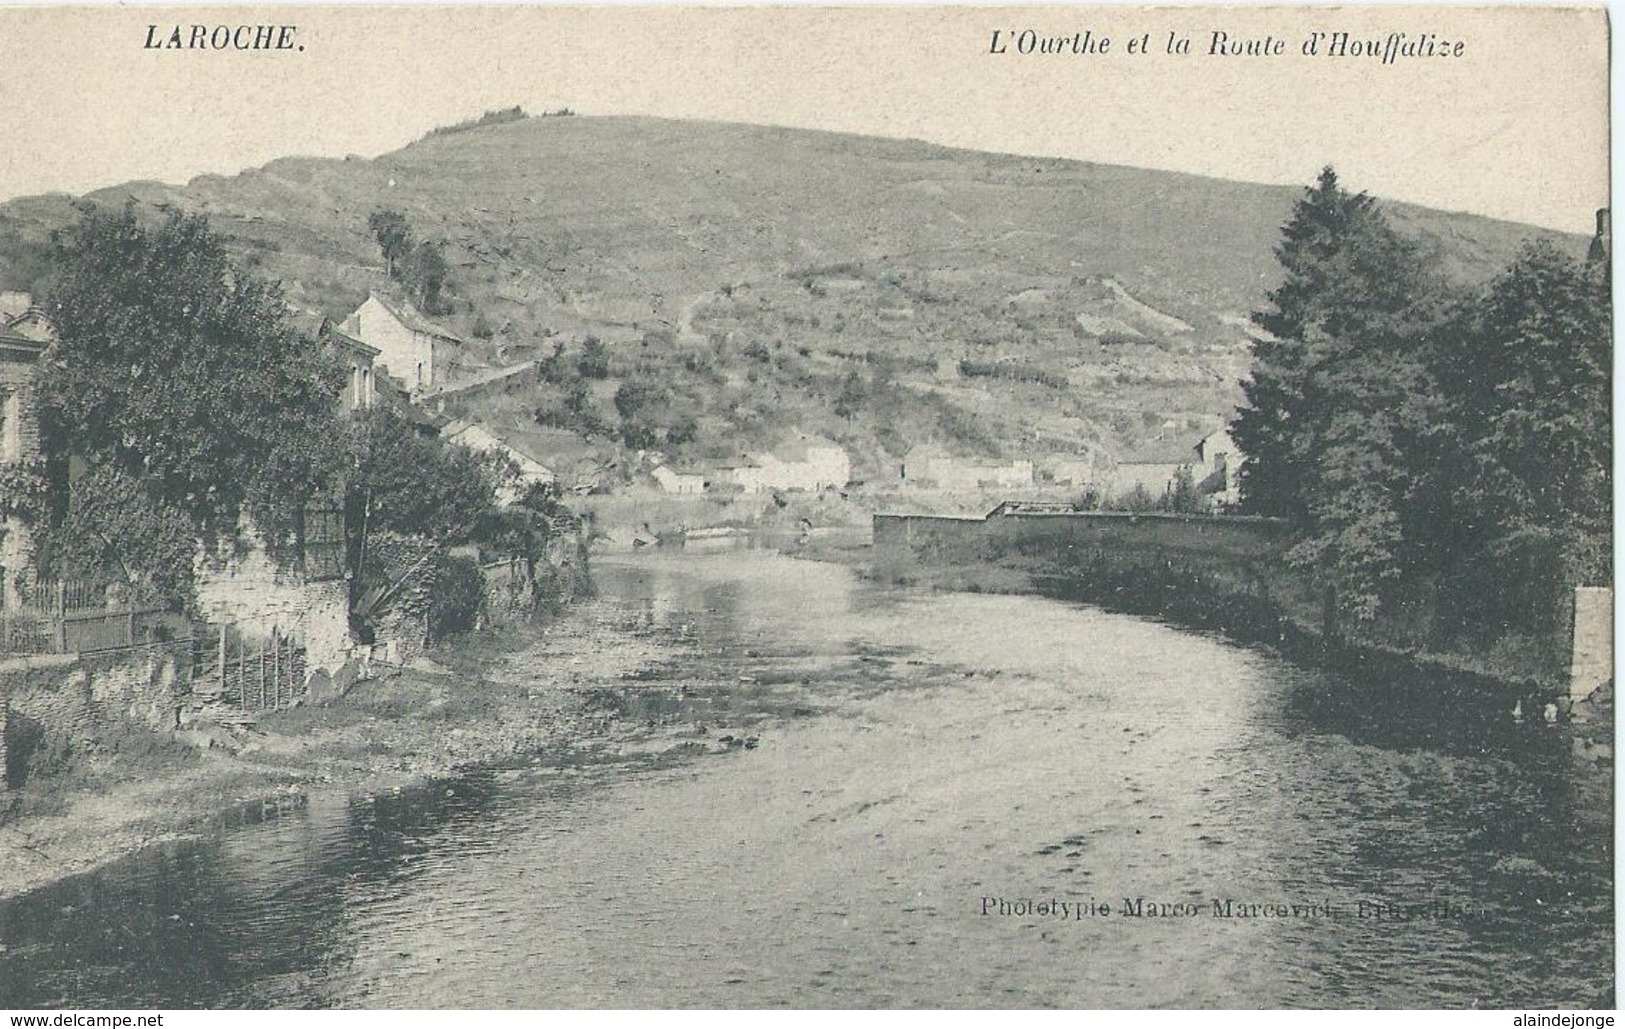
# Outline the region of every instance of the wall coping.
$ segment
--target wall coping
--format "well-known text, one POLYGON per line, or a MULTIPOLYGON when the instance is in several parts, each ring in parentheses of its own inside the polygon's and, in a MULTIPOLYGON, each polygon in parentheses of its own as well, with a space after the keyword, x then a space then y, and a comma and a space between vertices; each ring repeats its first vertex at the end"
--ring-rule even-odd
POLYGON ((905 519, 921 521, 963 522, 984 523, 999 519, 1027 519, 1038 520, 1055 519, 1136 521, 1145 520, 1185 523, 1220 524, 1279 527, 1285 527, 1289 524, 1286 519, 1253 515, 1210 515, 1164 512, 1090 511, 1004 511, 997 508, 985 515, 942 515, 899 513, 875 513, 874 519, 905 519))

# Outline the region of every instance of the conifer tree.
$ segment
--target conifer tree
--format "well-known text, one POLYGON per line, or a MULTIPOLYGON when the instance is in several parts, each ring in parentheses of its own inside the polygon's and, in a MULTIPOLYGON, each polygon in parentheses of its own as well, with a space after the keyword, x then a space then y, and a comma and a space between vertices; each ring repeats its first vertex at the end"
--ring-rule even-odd
POLYGON ((1419 344, 1437 313, 1438 290, 1431 268, 1412 243, 1395 233, 1369 196, 1344 190, 1329 167, 1298 201, 1276 252, 1285 276, 1253 321, 1264 331, 1255 346, 1251 378, 1243 384, 1246 400, 1230 429, 1247 460, 1241 474, 1242 510, 1293 521, 1297 542, 1289 556, 1336 590, 1341 613, 1363 621, 1374 615, 1403 568, 1405 511, 1415 488, 1408 455, 1433 416, 1434 399, 1419 344))

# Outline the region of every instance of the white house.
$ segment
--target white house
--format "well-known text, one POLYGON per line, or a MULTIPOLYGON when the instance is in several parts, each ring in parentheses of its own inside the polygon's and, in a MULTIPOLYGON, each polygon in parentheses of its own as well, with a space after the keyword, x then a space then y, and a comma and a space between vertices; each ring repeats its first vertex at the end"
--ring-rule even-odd
POLYGON ((555 475, 552 470, 497 436, 484 426, 473 422, 458 420, 449 423, 442 429, 441 435, 446 441, 464 446, 481 453, 500 453, 513 461, 518 470, 517 480, 503 485, 498 494, 498 500, 504 504, 514 503, 531 485, 555 482, 555 475))
POLYGON ((651 476, 664 491, 671 494, 690 495, 704 493, 706 482, 702 475, 690 473, 679 473, 664 465, 660 465, 652 469, 651 476))
POLYGON ((816 492, 831 488, 844 488, 851 480, 851 459, 843 447, 827 438, 815 435, 799 434, 773 451, 763 452, 725 470, 726 479, 749 493, 772 490, 816 492))
POLYGON ((342 323, 341 329, 348 336, 377 350, 376 361, 413 391, 444 384, 459 349, 466 345, 460 337, 431 321, 404 300, 388 299, 370 292, 367 300, 342 323))
POLYGON ((1003 462, 982 459, 956 457, 939 444, 928 443, 916 446, 906 454, 900 470, 900 477, 907 485, 948 490, 971 490, 983 488, 1013 488, 1031 486, 1034 475, 1033 463, 1025 458, 1003 462))

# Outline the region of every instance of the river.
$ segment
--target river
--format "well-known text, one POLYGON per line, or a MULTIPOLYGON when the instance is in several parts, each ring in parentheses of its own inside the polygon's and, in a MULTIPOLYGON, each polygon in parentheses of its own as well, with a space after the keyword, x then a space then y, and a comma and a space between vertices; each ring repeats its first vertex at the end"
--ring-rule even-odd
MULTIPOLYGON (((596 563, 600 596, 569 616, 604 620, 662 657, 603 693, 649 744, 577 760, 542 759, 370 797, 321 796, 279 817, 244 819, 206 841, 165 846, 0 904, 0 1007, 941 1007, 1506 1007, 1613 1004, 1611 771, 1578 767, 1564 732, 1360 701, 1362 686, 1223 639, 1045 597, 944 593, 867 582, 846 567, 753 554, 624 556, 596 563)), ((508 658, 497 674, 520 677, 550 659, 545 642, 508 658)))

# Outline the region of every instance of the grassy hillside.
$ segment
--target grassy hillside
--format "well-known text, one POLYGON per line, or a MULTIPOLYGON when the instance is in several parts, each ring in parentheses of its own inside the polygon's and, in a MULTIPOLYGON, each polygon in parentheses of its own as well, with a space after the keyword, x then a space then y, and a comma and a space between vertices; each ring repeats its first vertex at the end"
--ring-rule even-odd
MULTIPOLYGON (((1246 364, 1246 316, 1277 277, 1272 249, 1298 190, 1105 165, 974 152, 912 142, 767 127, 629 118, 554 117, 511 121, 438 133, 376 160, 287 158, 233 177, 205 176, 179 187, 141 181, 99 192, 90 199, 206 212, 249 264, 282 281, 296 304, 341 317, 385 277, 366 217, 381 206, 406 212, 419 237, 447 241, 455 310, 443 319, 468 335, 479 317, 496 330, 484 358, 503 363, 558 354, 553 383, 474 412, 497 422, 536 428, 534 416, 584 435, 608 435, 621 419, 612 397, 627 382, 657 386, 642 415, 680 456, 711 460, 764 444, 792 425, 850 443, 863 473, 877 476, 911 443, 934 438, 990 454, 1102 448, 1121 456, 1179 449, 1229 411, 1246 364), (579 379, 572 367, 587 334, 610 344, 610 374, 579 379)), ((1392 204, 1395 223, 1438 253, 1453 277, 1477 282, 1501 268, 1531 227, 1392 204)), ((70 198, 49 196, 0 204, 0 288, 35 286, 48 233, 71 217, 70 198)), ((1585 240, 1561 236, 1563 246, 1582 254, 1585 240)))

